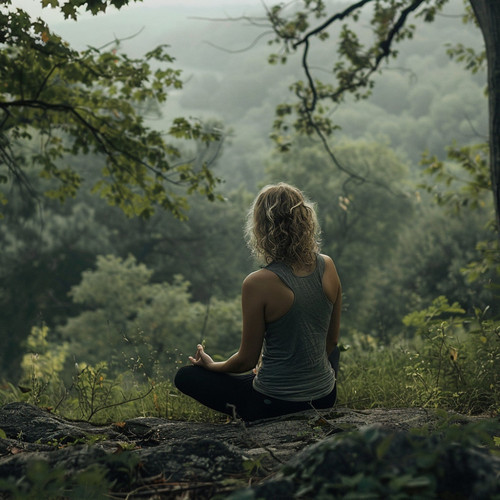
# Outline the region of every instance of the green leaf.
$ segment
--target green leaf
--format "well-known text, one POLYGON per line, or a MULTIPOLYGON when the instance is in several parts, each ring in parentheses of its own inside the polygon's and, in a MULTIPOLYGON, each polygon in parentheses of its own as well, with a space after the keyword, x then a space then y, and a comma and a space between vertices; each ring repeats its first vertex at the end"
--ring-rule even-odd
POLYGON ((392 442, 395 436, 391 434, 387 436, 377 445, 376 450, 376 455, 378 460, 381 460, 386 454, 389 449, 392 442))

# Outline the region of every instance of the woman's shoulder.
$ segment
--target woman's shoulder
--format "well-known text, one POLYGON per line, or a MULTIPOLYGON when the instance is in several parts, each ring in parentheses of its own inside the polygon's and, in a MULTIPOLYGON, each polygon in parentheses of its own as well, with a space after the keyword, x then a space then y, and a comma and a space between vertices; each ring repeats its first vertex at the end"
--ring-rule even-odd
POLYGON ((262 300, 267 300, 270 294, 276 293, 278 287, 282 285, 279 278, 272 272, 263 268, 248 275, 244 280, 242 286, 242 295, 245 297, 258 297, 262 300))
POLYGON ((333 259, 329 256, 325 254, 319 254, 323 259, 325 263, 325 267, 335 268, 335 265, 333 259))
POLYGON ((333 260, 330 256, 324 254, 320 254, 323 259, 325 263, 325 269, 324 274, 335 281, 340 285, 340 280, 335 264, 333 260))
POLYGON ((260 292, 272 290, 278 286, 282 285, 281 279, 272 271, 266 268, 263 268, 249 274, 244 280, 242 286, 248 290, 256 290, 260 292))
POLYGON ((248 286, 254 286, 265 285, 271 281, 277 278, 276 274, 266 268, 262 268, 247 275, 243 282, 243 286, 247 285, 248 286))

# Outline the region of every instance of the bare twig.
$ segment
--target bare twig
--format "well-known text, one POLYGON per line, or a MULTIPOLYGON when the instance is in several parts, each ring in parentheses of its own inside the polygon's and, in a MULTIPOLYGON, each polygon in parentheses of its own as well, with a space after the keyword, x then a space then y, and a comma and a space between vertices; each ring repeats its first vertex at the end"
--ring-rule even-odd
POLYGON ((154 390, 154 386, 152 385, 147 392, 136 397, 123 400, 119 402, 101 406, 95 409, 94 408, 88 417, 87 416, 87 421, 91 422, 90 421, 94 415, 103 410, 123 405, 131 402, 140 400, 146 397, 154 390))
POLYGON ((144 26, 141 28, 135 33, 129 36, 121 38, 117 38, 115 35, 115 39, 97 48, 98 51, 100 51, 107 47, 111 45, 118 45, 123 41, 129 40, 134 38, 138 36, 145 28, 144 26))
POLYGON ((241 49, 231 50, 220 46, 208 41, 203 41, 208 45, 221 51, 234 54, 246 52, 256 46, 257 43, 263 38, 273 33, 272 31, 265 31, 257 36, 249 45, 241 49))
POLYGON ((256 441, 251 434, 247 428, 244 420, 239 417, 236 412, 236 408, 234 405, 227 403, 227 406, 231 408, 232 412, 232 416, 235 421, 239 424, 248 440, 253 444, 259 448, 261 448, 268 452, 271 457, 279 463, 283 464, 284 462, 278 457, 274 453, 271 449, 265 445, 256 441))

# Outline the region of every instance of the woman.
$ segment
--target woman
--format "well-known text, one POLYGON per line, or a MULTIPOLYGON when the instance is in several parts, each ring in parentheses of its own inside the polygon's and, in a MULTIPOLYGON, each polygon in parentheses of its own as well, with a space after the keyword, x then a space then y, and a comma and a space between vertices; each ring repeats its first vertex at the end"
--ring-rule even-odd
POLYGON ((338 344, 341 307, 341 285, 334 263, 330 257, 320 254, 318 241, 319 229, 314 208, 297 188, 284 183, 264 187, 256 198, 247 217, 246 233, 253 253, 267 266, 245 277, 242 287, 243 330, 239 350, 224 362, 214 362, 199 344, 195 356, 189 358, 191 365, 182 368, 176 373, 175 384, 178 389, 212 409, 250 421, 273 417, 314 408, 320 409, 332 407, 336 399, 335 371, 333 367, 338 361, 338 344))

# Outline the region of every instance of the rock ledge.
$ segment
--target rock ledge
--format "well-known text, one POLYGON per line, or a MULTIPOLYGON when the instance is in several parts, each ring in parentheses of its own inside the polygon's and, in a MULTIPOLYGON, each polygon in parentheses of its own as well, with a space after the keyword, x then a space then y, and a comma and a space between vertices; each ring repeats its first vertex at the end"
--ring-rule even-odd
MULTIPOLYGON (((301 465, 310 462, 312 454, 323 457, 323 465, 338 455, 324 451, 338 448, 341 436, 352 435, 346 431, 377 429, 373 442, 390 435, 407 436, 409 429, 442 425, 442 419, 434 411, 422 409, 375 409, 363 411, 342 408, 320 413, 312 411, 245 426, 239 422, 223 424, 178 422, 156 418, 136 418, 115 424, 101 425, 66 420, 41 409, 24 403, 10 403, 0 408, 0 437, 0 463, 0 498, 17 496, 26 488, 53 488, 55 497, 64 491, 68 498, 83 498, 83 491, 94 493, 94 498, 103 498, 111 490, 113 498, 210 498, 217 497, 252 498, 296 498, 298 483, 304 483, 304 473, 300 471, 301 465), (258 484, 251 490, 242 490, 250 481, 258 484)), ((500 469, 499 459, 485 455, 491 465, 484 474, 498 476, 500 469)), ((478 419, 453 414, 453 425, 465 425, 478 419)), ((342 453, 346 456, 361 456, 354 440, 342 453)), ((313 473, 320 477, 325 474, 321 468, 313 473)), ((334 471, 340 465, 331 463, 334 471)), ((306 495, 297 498, 314 498, 306 495)))

